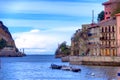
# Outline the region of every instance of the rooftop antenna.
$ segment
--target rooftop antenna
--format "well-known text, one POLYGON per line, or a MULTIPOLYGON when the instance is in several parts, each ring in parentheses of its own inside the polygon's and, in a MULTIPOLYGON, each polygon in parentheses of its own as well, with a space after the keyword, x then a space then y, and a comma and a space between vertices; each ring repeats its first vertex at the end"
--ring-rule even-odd
POLYGON ((92 10, 92 23, 94 23, 94 10, 92 10))

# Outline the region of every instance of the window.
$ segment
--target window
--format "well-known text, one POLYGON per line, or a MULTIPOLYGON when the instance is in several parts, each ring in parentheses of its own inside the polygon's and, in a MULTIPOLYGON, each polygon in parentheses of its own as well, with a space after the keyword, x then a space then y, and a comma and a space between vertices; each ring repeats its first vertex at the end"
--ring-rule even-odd
POLYGON ((109 41, 109 48, 111 45, 111 41, 109 41))
POLYGON ((111 14, 111 12, 108 13, 111 14))
POLYGON ((104 32, 104 28, 102 26, 102 32, 104 32))
POLYGON ((106 15, 109 13, 105 12, 106 15))
POLYGON ((112 32, 114 32, 114 26, 112 26, 112 32))
POLYGON ((106 17, 106 19, 110 19, 110 17, 106 17))
POLYGON ((107 27, 105 27, 105 32, 107 32, 107 27))
POLYGON ((116 56, 116 52, 114 48, 113 51, 113 56, 116 56))

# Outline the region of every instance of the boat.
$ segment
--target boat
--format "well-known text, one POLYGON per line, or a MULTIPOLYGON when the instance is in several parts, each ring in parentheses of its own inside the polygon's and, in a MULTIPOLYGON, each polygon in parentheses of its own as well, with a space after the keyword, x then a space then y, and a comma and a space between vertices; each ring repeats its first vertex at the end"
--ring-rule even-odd
POLYGON ((76 72, 78 72, 82 70, 79 68, 72 68, 71 71, 76 72))
POLYGON ((63 67, 61 65, 51 64, 51 68, 54 69, 61 69, 63 67))
POLYGON ((69 71, 78 72, 82 70, 79 68, 75 68, 70 66, 62 65, 51 64, 51 68, 54 69, 60 69, 58 70, 62 69, 61 70, 69 71))
POLYGON ((118 76, 120 76, 120 73, 118 73, 118 76))
POLYGON ((71 68, 73 67, 63 65, 61 69, 63 70, 70 71, 71 71, 71 68))

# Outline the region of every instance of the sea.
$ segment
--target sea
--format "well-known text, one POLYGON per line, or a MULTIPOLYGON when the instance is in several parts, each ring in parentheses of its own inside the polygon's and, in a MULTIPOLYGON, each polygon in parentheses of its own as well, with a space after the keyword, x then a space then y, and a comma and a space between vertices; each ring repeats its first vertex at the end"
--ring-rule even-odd
POLYGON ((117 74, 120 73, 120 67, 101 66, 95 66, 79 65, 72 65, 67 62, 61 62, 61 60, 54 57, 54 55, 28 55, 24 57, 1 57, 0 60, 0 80, 120 80, 120 76, 117 74), (76 72, 60 70, 52 69, 50 68, 51 64, 66 65, 79 68, 82 70, 80 72, 76 72))

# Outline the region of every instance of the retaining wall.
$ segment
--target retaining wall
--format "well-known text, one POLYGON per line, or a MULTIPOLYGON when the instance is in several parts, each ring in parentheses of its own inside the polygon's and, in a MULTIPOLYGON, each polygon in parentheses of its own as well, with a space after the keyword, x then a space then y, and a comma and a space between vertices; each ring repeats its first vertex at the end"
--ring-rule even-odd
POLYGON ((100 65, 103 66, 101 65, 110 66, 108 65, 113 66, 120 66, 120 57, 116 57, 106 56, 70 56, 69 59, 70 64, 77 64, 90 65, 100 65))

